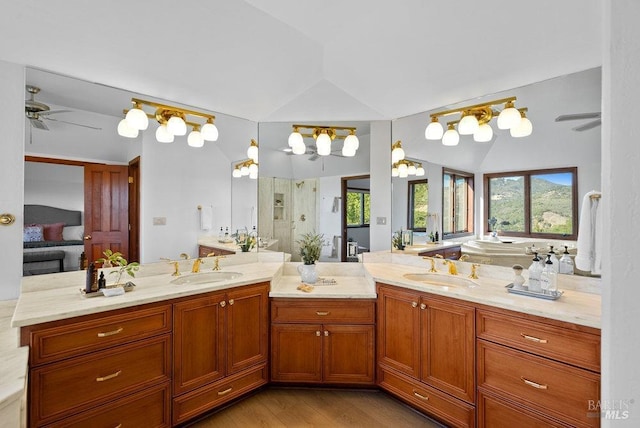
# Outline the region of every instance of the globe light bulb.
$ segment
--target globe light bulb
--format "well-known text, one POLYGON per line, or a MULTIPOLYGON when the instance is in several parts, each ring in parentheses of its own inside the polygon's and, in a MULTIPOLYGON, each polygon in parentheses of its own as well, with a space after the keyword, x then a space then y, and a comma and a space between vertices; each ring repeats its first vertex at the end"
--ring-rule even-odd
POLYGON ((207 122, 202 127, 201 132, 204 140, 207 141, 217 141, 219 136, 219 133, 217 128, 209 118, 207 122))
POLYGON ((472 114, 468 114, 463 116, 458 125, 458 133, 461 135, 471 135, 475 133, 479 128, 479 124, 477 118, 472 114))
POLYGON ((408 167, 408 172, 407 170, 408 175, 416 175, 416 171, 417 169, 415 165, 411 164, 408 167))
POLYGON ((247 157, 253 160, 253 161, 257 163, 258 161, 258 154, 259 152, 258 147, 256 142, 252 138, 251 143, 251 144, 247 150, 247 157))
POLYGON ((241 173, 240 169, 236 167, 236 169, 235 167, 232 173, 232 176, 235 178, 240 178, 242 176, 241 173))
POLYGON ((186 134, 187 130, 186 123, 181 117, 177 116, 172 116, 167 123, 167 130, 175 136, 182 136, 186 134))
POLYGON ((400 140, 393 145, 395 146, 392 151, 391 155, 391 159, 392 163, 396 163, 405 158, 405 153, 401 145, 400 140))
POLYGON ((498 117, 497 123, 498 129, 510 129, 518 125, 521 119, 521 115, 519 111, 514 108, 513 102, 509 102, 505 104, 505 108, 501 111, 498 117))
POLYGON ((293 148, 295 145, 304 144, 303 138, 301 134, 297 131, 297 128, 289 135, 288 140, 288 145, 293 148))
POLYGON ((258 165, 254 163, 253 162, 250 166, 249 164, 249 173, 252 174, 257 174, 258 172, 258 165))
POLYGON ((356 150, 351 145, 347 145, 347 144, 346 140, 344 146, 343 144, 342 152, 342 156, 347 157, 351 157, 355 156, 356 152, 356 150))
POLYGON ((203 147, 204 143, 204 139, 202 136, 201 132, 198 130, 194 129, 189 134, 187 140, 188 146, 198 148, 203 147))
POLYGON ((130 138, 135 138, 139 135, 139 130, 130 126, 127 121, 127 120, 123 118, 119 123, 117 129, 118 134, 123 137, 130 138))
POLYGON ((424 167, 420 164, 416 169, 416 176, 424 176, 426 173, 424 167))
POLYGON ((349 145, 353 147, 354 152, 358 150, 359 146, 359 140, 355 134, 349 134, 345 139, 344 145, 349 145))
POLYGON ((458 144, 459 142, 459 136, 458 132, 454 129, 453 125, 449 125, 448 129, 444 134, 442 140, 442 144, 446 146, 454 146, 458 144))
POLYGON ((293 154, 298 155, 300 155, 306 153, 306 146, 304 142, 302 141, 298 141, 293 147, 292 145, 292 150, 293 154))
POLYGON ((321 156, 326 156, 330 155, 331 151, 331 139, 327 133, 323 132, 319 134, 316 140, 317 153, 321 156))
POLYGON ((174 135, 170 133, 167 129, 166 124, 161 124, 156 130, 156 131, 155 135, 158 142, 165 143, 172 143, 174 140, 174 135))
POLYGON ((249 175, 249 167, 245 165, 243 165, 240 169, 241 176, 245 176, 249 175))
POLYGON ((392 166, 391 176, 393 177, 397 177, 399 176, 399 172, 397 167, 395 165, 393 168, 392 166))
POLYGON ((510 129, 510 135, 516 138, 525 137, 531 135, 532 131, 532 124, 530 120, 526 117, 523 112, 521 119, 518 125, 510 129))
POLYGON ((139 130, 147 130, 149 122, 146 113, 141 109, 139 104, 136 103, 134 107, 128 111, 125 117, 127 122, 130 127, 139 130))
POLYGON ((437 117, 434 117, 425 130, 425 138, 428 140, 438 140, 442 138, 444 131, 443 127, 438 121, 437 117))
POLYGON ((397 175, 401 178, 406 178, 408 175, 408 166, 405 164, 403 163, 398 166, 398 171, 399 175, 397 175))
POLYGON ((488 142, 492 140, 493 136, 493 130, 491 126, 487 123, 486 123, 479 126, 478 130, 473 134, 474 141, 479 142, 488 142))

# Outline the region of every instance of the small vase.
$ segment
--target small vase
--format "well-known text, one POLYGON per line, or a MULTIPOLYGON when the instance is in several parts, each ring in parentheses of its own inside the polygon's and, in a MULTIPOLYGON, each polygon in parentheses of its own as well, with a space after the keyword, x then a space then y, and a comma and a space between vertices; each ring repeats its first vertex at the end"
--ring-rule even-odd
POLYGON ((297 269, 301 276, 301 282, 308 284, 316 284, 318 277, 315 264, 304 264, 298 266, 297 269))

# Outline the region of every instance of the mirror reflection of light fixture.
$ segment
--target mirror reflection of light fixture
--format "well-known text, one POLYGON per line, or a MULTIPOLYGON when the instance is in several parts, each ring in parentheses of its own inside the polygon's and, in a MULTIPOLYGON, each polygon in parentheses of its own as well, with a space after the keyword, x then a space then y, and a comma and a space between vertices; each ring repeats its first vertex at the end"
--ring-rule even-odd
POLYGON ((253 139, 251 139, 251 142, 249 147, 247 150, 247 157, 251 159, 255 162, 257 163, 258 161, 258 151, 259 153, 257 142, 253 139))
POLYGON ((160 142, 169 143, 174 141, 174 136, 182 136, 187 134, 187 126, 192 127, 192 131, 186 139, 190 147, 202 147, 205 141, 216 141, 219 135, 218 130, 214 123, 215 116, 210 114, 140 99, 132 98, 133 108, 124 111, 125 119, 118 124, 117 130, 119 135, 128 138, 136 138, 139 134, 132 130, 147 130, 150 118, 155 120, 160 124, 156 131, 156 139, 160 142), (156 110, 152 113, 147 113, 142 107, 148 106, 156 110), (192 121, 192 117, 206 120, 204 124, 192 121))
POLYGON ((405 178, 409 176, 415 176, 419 177, 424 176, 426 172, 421 162, 418 162, 406 159, 403 159, 393 164, 392 167, 391 176, 394 177, 405 178))
POLYGON ((258 143, 253 139, 251 139, 251 142, 247 152, 249 159, 240 162, 234 165, 232 172, 232 177, 237 178, 248 176, 251 179, 258 179, 258 168, 259 168, 257 160, 258 160, 258 143), (255 155, 255 158, 252 158, 252 155, 255 155))
POLYGON ((399 139, 396 143, 392 144, 391 160, 393 164, 394 164, 405 158, 405 153, 402 147, 401 141, 399 139))
POLYGON ((297 155, 306 153, 306 146, 304 142, 304 138, 314 138, 316 141, 316 151, 319 156, 327 156, 331 154, 332 150, 331 145, 333 140, 338 139, 343 139, 342 156, 347 157, 354 157, 359 147, 359 141, 355 133, 356 127, 345 127, 314 125, 307 125, 293 124, 292 131, 288 138, 288 145, 292 148, 292 153, 297 155), (309 132, 300 132, 300 129, 305 129, 309 132), (343 133, 348 131, 348 134, 343 133))
POLYGON ((509 129, 512 137, 522 137, 530 135, 532 131, 532 124, 525 114, 528 108, 515 108, 514 103, 517 97, 510 97, 479 104, 441 111, 430 114, 431 120, 425 130, 425 139, 430 140, 442 140, 442 145, 454 146, 459 143, 460 135, 472 135, 475 142, 490 142, 493 138, 493 129, 490 124, 493 118, 497 117, 497 128, 502 129, 509 129), (461 119, 447 122, 447 131, 445 132, 438 118, 459 113, 461 119), (498 112, 492 108, 504 104, 502 111, 498 112))

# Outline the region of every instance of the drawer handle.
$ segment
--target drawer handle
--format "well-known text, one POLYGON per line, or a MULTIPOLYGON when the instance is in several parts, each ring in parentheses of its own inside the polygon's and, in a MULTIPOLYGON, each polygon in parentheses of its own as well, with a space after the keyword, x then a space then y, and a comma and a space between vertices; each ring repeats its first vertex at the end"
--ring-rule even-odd
POLYGON ((315 313, 319 316, 326 316, 330 314, 330 312, 328 311, 318 311, 315 313))
POLYGON ((324 331, 324 336, 328 337, 329 335, 329 331, 324 330, 326 331, 324 331))
POLYGON ((426 304, 422 303, 420 305, 420 309, 422 310, 426 309, 427 305, 426 307, 426 304))
POLYGON ((121 428, 122 427, 122 423, 118 424, 115 428, 121 428))
POLYGON ((234 299, 230 299, 229 301, 229 305, 232 306, 234 303, 234 299))
POLYGON ((426 401, 427 400, 430 398, 427 396, 422 395, 416 391, 413 391, 414 396, 415 396, 421 399, 426 401))
POLYGON ((521 377, 521 380, 526 384, 535 388, 544 390, 548 389, 548 386, 531 381, 523 377, 521 377))
POLYGON ((521 335, 524 339, 538 343, 546 344, 547 342, 547 340, 546 339, 542 339, 532 336, 527 335, 523 333, 521 333, 521 335))
POLYGON ((221 391, 220 390, 217 394, 220 396, 225 395, 228 393, 232 391, 232 387, 229 387, 228 389, 221 391))
POLYGON ((109 380, 118 376, 121 374, 122 370, 120 370, 107 376, 95 378, 97 382, 101 382, 109 380))
POLYGON ((319 336, 317 337, 321 336, 321 332, 320 331, 316 331, 316 336, 319 336))
POLYGON ((221 301, 220 304, 220 305, 223 309, 226 305, 226 302, 225 301, 221 301))
POLYGON ((416 308, 418 305, 418 303, 414 301, 414 302, 411 303, 412 308, 416 308))
POLYGON ((97 333, 97 336, 100 337, 106 337, 118 334, 122 332, 123 330, 123 328, 121 327, 117 329, 112 331, 104 332, 97 333))

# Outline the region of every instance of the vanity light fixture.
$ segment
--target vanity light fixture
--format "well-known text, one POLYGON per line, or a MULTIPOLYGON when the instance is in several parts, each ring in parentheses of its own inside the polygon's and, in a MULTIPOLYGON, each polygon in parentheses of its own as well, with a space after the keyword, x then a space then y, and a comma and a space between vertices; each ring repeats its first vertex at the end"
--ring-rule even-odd
POLYGON ((405 178, 409 176, 415 176, 420 177, 426 174, 425 170, 421 162, 414 161, 406 159, 403 159, 392 165, 392 177, 405 178))
POLYGON ((509 129, 511 137, 525 137, 532 133, 532 123, 526 116, 527 108, 516 108, 514 104, 516 97, 509 97, 483 103, 438 112, 430 114, 431 120, 425 130, 425 139, 430 140, 437 140, 442 139, 442 144, 448 146, 454 146, 459 143, 460 135, 473 135, 474 141, 479 142, 490 142, 493 137, 493 129, 490 124, 493 118, 497 117, 497 128, 502 129, 509 129), (445 132, 438 118, 459 113, 460 119, 447 122, 447 131, 445 132), (494 106, 505 105, 501 111, 494 110, 494 106))
POLYGON ((214 123, 215 119, 214 115, 136 98, 132 98, 133 109, 123 110, 125 118, 120 121, 117 129, 120 136, 131 138, 136 138, 140 131, 147 130, 149 123, 149 119, 155 119, 159 125, 155 134, 158 142, 169 143, 174 142, 174 137, 186 135, 189 126, 192 130, 187 138, 188 145, 192 147, 202 147, 205 141, 217 141, 219 135, 218 130, 214 123), (153 113, 146 112, 144 106, 154 109, 153 113), (196 122, 196 120, 204 120, 204 123, 196 122))
POLYGON ((232 173, 232 177, 239 178, 247 176, 251 179, 258 179, 258 163, 251 159, 247 159, 247 160, 239 162, 240 163, 235 164, 232 173))
POLYGON ((326 156, 330 155, 332 151, 331 146, 332 141, 336 139, 343 139, 344 141, 341 153, 343 157, 354 157, 359 147, 359 141, 356 135, 356 127, 342 127, 332 126, 292 124, 292 132, 288 138, 288 143, 292 150, 293 154, 297 155, 306 153, 306 146, 304 142, 304 138, 314 138, 316 141, 316 153, 321 156, 326 156), (307 132, 300 132, 300 129, 307 130, 307 132))

